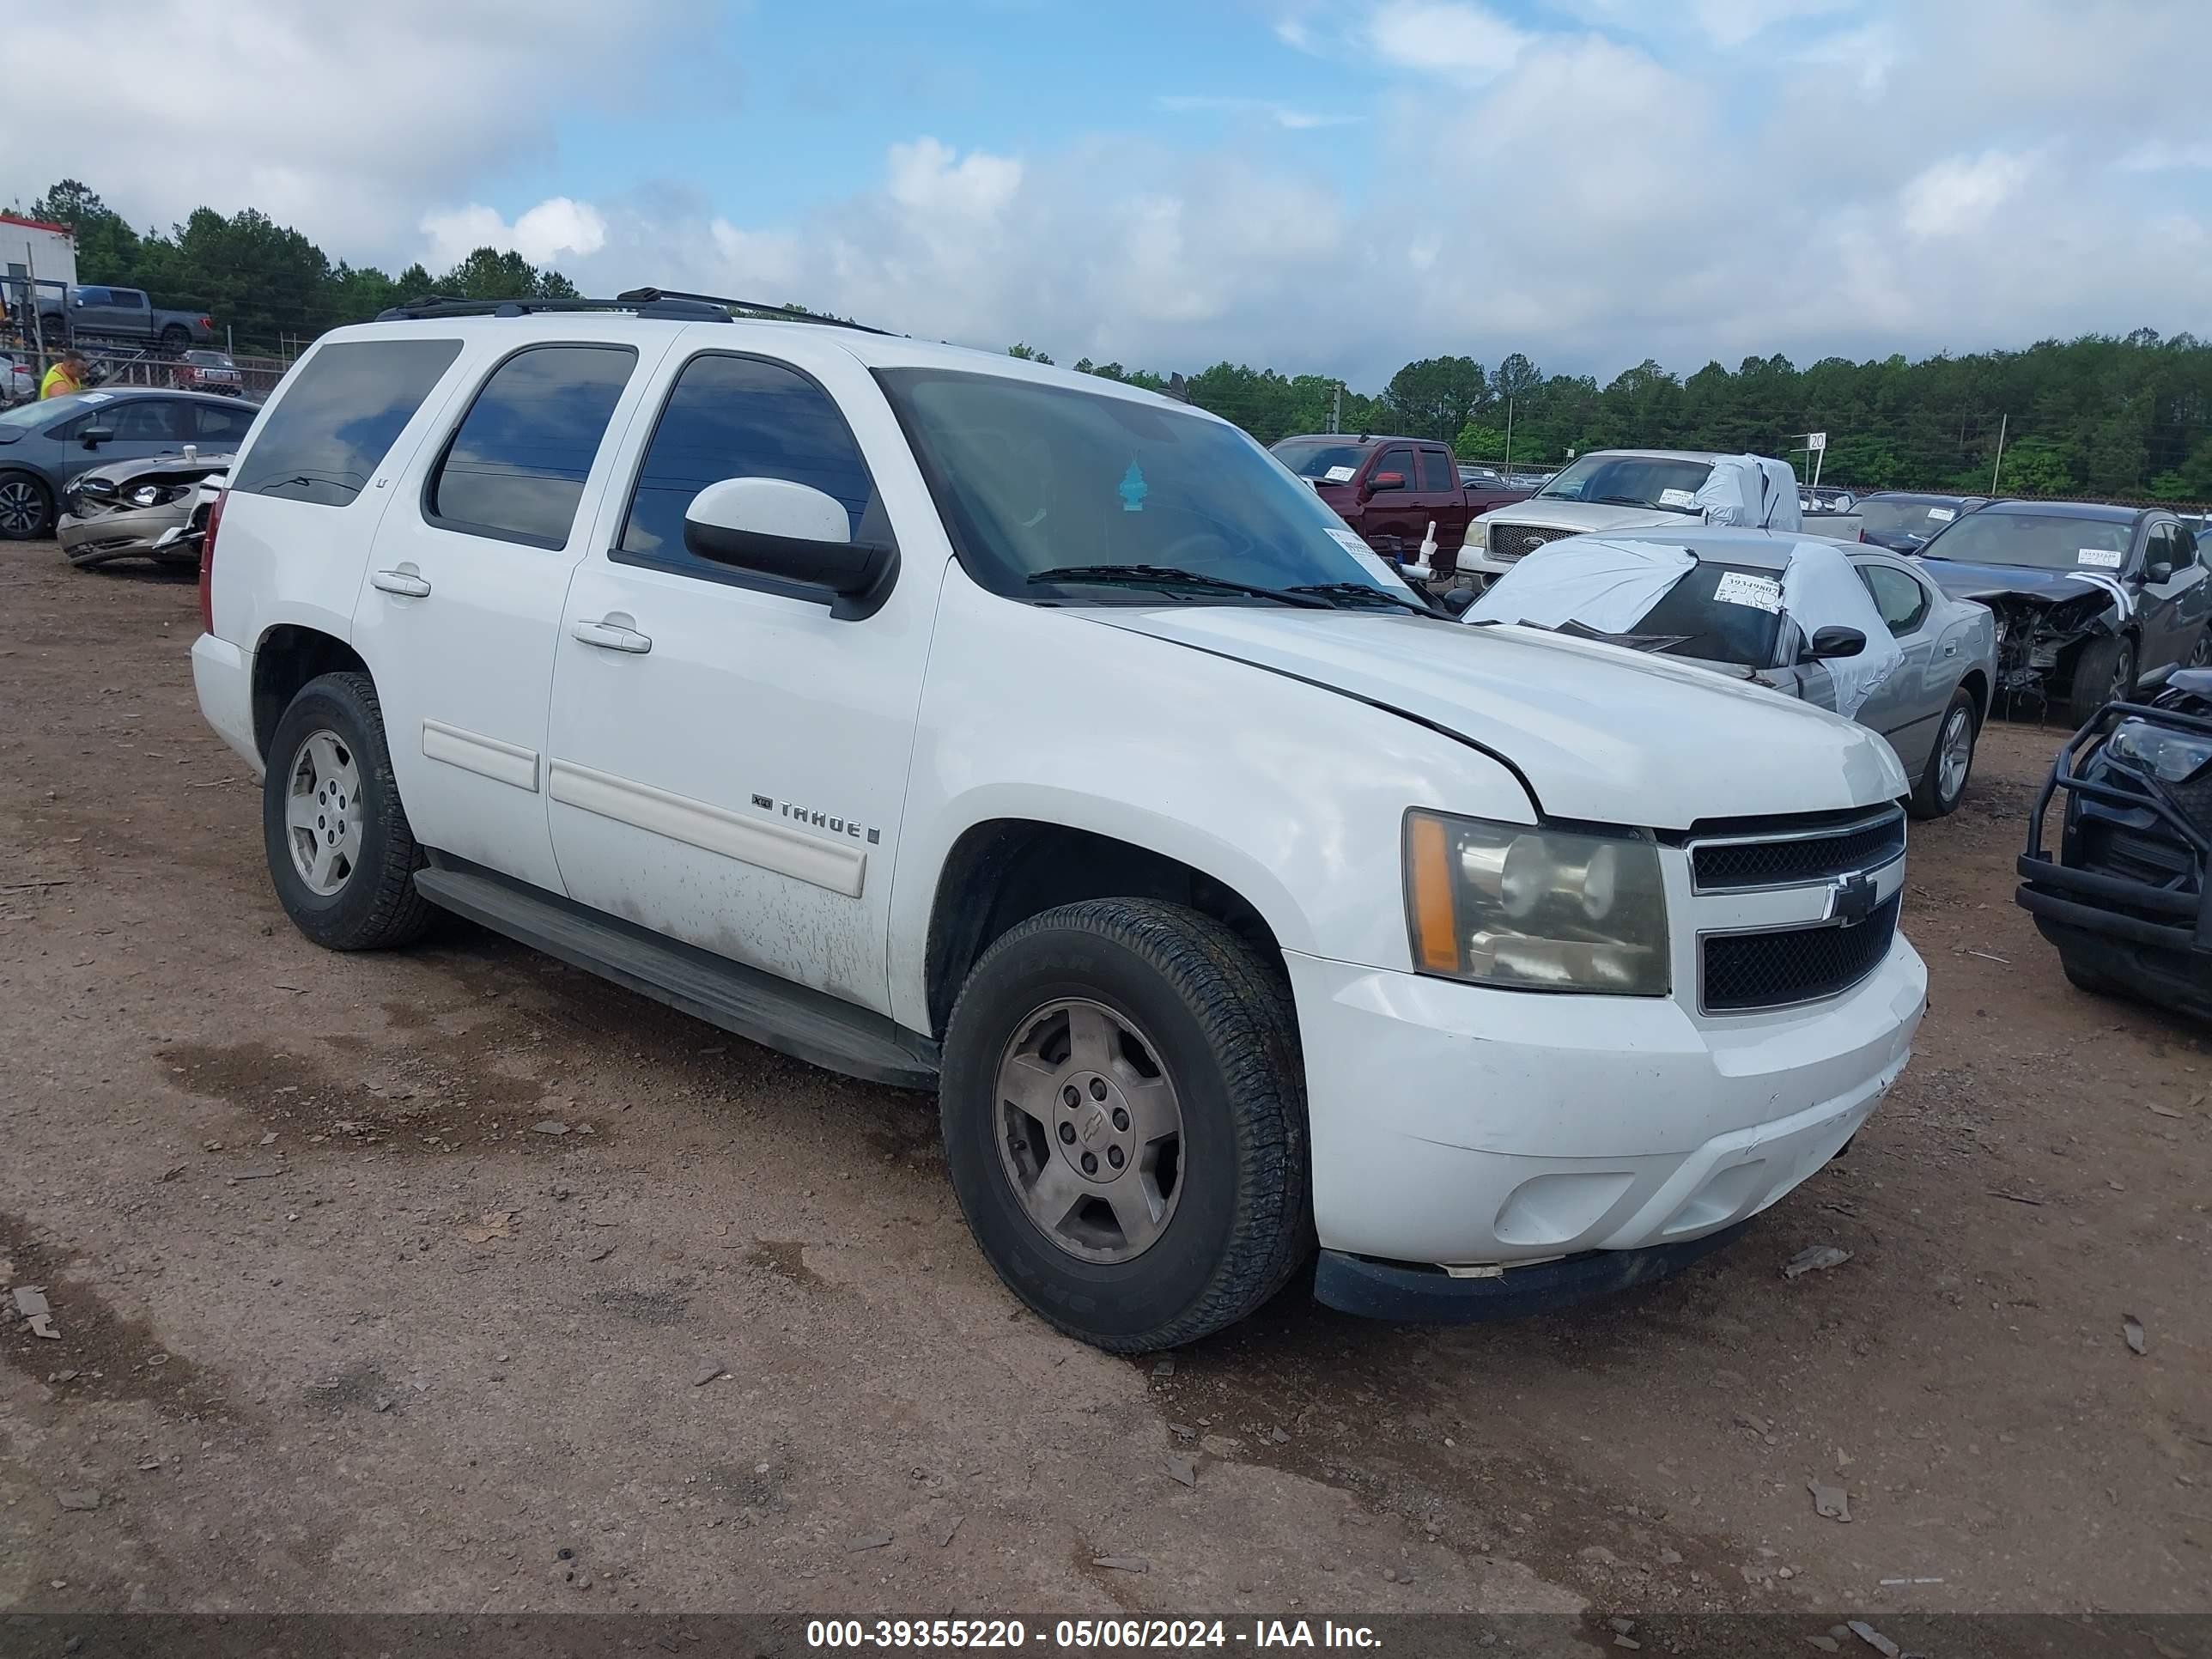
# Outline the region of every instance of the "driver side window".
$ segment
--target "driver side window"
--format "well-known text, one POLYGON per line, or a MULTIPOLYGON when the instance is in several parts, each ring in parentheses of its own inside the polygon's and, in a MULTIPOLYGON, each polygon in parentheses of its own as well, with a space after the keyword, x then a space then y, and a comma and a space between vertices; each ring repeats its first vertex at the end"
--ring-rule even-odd
POLYGON ((1402 447, 1394 447, 1385 451, 1378 459, 1370 478, 1376 481, 1384 473, 1397 473, 1403 480, 1403 488, 1409 490, 1418 488, 1412 450, 1402 447))
POLYGON ((1931 605, 1930 596, 1917 580, 1903 572, 1881 564, 1859 565, 1858 573, 1886 626, 1893 636, 1903 637, 1914 632, 1924 619, 1931 605))

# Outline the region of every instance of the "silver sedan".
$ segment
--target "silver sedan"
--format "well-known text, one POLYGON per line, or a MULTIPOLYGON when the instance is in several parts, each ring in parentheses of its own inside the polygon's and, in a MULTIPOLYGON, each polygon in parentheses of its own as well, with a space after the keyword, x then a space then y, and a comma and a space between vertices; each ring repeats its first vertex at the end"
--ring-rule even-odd
POLYGON ((1871 545, 1751 528, 1623 529, 1559 541, 1521 561, 1468 612, 1469 622, 1533 621, 1640 649, 1685 658, 1735 677, 1750 678, 1824 708, 1838 709, 1841 685, 1852 717, 1887 738, 1915 786, 1910 805, 1917 817, 1935 817, 1954 811, 1964 793, 1996 682, 1996 635, 1993 614, 1979 603, 1951 599, 1912 560, 1871 545), (1621 573, 1597 573, 1590 586, 1592 615, 1608 608, 1616 617, 1604 629, 1583 625, 1573 617, 1574 598, 1546 577, 1546 562, 1591 542, 1650 545, 1692 556, 1696 566, 1671 564, 1656 573, 1648 606, 1641 594, 1630 603, 1641 615, 1620 622, 1621 573), (1810 543, 1844 588, 1851 586, 1834 562, 1845 559, 1872 605, 1830 591, 1826 610, 1797 614, 1782 601, 1792 559, 1810 543), (1863 663, 1896 660, 1866 690, 1863 663), (1873 650, 1864 629, 1879 625, 1894 642, 1873 650))

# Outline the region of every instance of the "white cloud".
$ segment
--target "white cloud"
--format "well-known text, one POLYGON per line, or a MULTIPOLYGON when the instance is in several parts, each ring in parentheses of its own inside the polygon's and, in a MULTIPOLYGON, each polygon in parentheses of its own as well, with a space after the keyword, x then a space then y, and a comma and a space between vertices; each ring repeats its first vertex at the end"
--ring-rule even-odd
POLYGON ((1310 26, 1300 18, 1293 16, 1279 20, 1273 26, 1273 33, 1279 41, 1297 51, 1317 54, 1322 49, 1310 26))
POLYGON ((1726 48, 1741 46, 1778 25, 1856 8, 1858 0, 1694 0, 1691 9, 1697 23, 1715 45, 1726 48))
POLYGON ((1365 118, 1357 115, 1315 112, 1255 97, 1207 95, 1167 94, 1155 98, 1155 106, 1171 113, 1209 112, 1261 118, 1285 131, 1309 131, 1360 124, 1365 118))
POLYGON ((2029 157, 1990 149, 1976 156, 1953 156, 1936 162, 1909 181, 1899 192, 1899 204, 1905 228, 1917 237, 1962 234, 1984 228, 1996 211, 2023 187, 2033 168, 2029 157))
POLYGON ((456 264, 476 248, 489 246, 503 252, 512 250, 533 264, 562 264, 566 257, 586 256, 599 251, 607 243, 607 222, 595 207, 559 196, 532 206, 510 226, 495 209, 480 204, 425 214, 420 226, 429 244, 422 262, 434 272, 456 264))
POLYGON ((2157 172, 2178 169, 2212 169, 2212 142, 2203 141, 2178 144, 2160 137, 2141 143, 2122 156, 2118 164, 2123 170, 2136 172, 2157 172))
POLYGON ((1005 206, 1019 188, 1023 170, 1020 161, 976 151, 956 161, 954 149, 933 137, 925 137, 911 143, 890 147, 888 191, 892 200, 919 213, 944 215, 953 218, 991 216, 1005 206))
POLYGON ((1529 43, 1530 36, 1486 8, 1461 0, 1386 0, 1371 13, 1366 29, 1367 44, 1378 58, 1392 66, 1475 83, 1492 81, 1512 68, 1529 43))

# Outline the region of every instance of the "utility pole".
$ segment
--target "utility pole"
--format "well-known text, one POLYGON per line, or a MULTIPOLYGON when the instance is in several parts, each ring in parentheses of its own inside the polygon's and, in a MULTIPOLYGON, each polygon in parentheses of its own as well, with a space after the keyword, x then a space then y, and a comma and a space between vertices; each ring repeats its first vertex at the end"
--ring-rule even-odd
POLYGON ((2009 412, 2001 416, 2001 428, 1992 473, 1991 495, 1996 495, 1998 492, 1998 479, 2000 472, 2009 412))
POLYGON ((36 275, 34 254, 32 243, 27 239, 25 246, 27 297, 32 319, 32 332, 35 354, 34 359, 41 381, 47 367, 43 337, 42 308, 36 275))
POLYGON ((1508 424, 1505 444, 1504 468, 1510 473, 1514 414, 1514 398, 1509 394, 1508 405, 1508 424))
POLYGON ((1343 383, 1338 380, 1333 386, 1332 410, 1329 431, 1332 434, 1340 434, 1341 430, 1341 404, 1343 383))

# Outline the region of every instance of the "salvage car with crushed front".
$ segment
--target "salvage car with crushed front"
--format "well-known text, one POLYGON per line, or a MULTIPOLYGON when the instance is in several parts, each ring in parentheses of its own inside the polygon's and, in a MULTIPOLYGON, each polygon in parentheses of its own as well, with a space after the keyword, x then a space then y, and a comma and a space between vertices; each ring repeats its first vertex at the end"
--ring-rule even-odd
POLYGON ((2017 899, 2059 953, 2063 971, 2075 986, 2094 994, 2134 997, 2201 1018, 2212 1018, 2212 909, 2206 908, 2207 858, 2212 858, 2212 670, 2183 670, 2148 703, 2116 702, 2104 708, 2063 746, 2032 810, 2017 899), (2044 847, 2047 810, 2063 794, 2055 856, 2044 847))
POLYGON ((2212 580, 2196 533, 2169 510, 2077 502, 1999 501, 1954 519, 1926 542, 1919 555, 1929 574, 1951 596, 1988 605, 1997 618, 1998 705, 2008 713, 2033 714, 2048 707, 2079 727, 2108 702, 2127 700, 2140 688, 2160 686, 2175 670, 2206 661, 2208 621, 2212 621, 2212 580))
POLYGON ((65 558, 79 568, 94 567, 123 558, 149 558, 160 562, 197 565, 201 538, 193 526, 204 524, 214 489, 219 487, 234 459, 228 453, 206 456, 188 453, 123 462, 80 474, 70 480, 57 535, 65 558))

